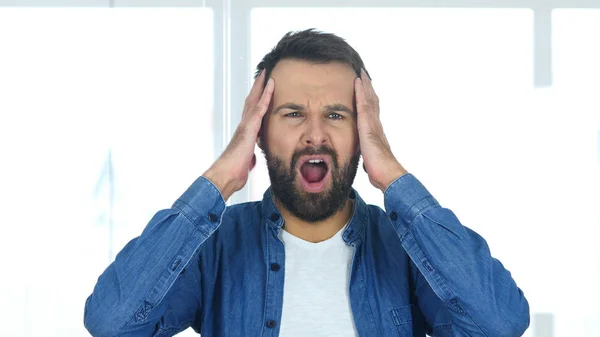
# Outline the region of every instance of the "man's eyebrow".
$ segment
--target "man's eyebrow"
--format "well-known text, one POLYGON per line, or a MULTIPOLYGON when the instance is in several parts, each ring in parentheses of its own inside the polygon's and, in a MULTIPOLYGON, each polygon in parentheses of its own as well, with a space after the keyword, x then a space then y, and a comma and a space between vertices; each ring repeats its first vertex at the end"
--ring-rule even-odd
POLYGON ((326 105, 324 108, 324 111, 329 112, 345 112, 350 115, 354 115, 354 111, 348 107, 342 104, 337 103, 335 104, 326 105))
MULTIPOLYGON (((350 115, 354 115, 354 111, 348 107, 344 105, 339 103, 330 104, 323 107, 323 111, 331 113, 332 112, 344 112, 350 115)), ((282 110, 287 109, 297 111, 303 111, 305 108, 305 106, 300 104, 294 103, 289 102, 281 105, 273 110, 273 114, 277 114, 282 110)))
POLYGON ((281 105, 275 109, 273 110, 273 114, 276 114, 282 110, 285 109, 295 110, 300 111, 304 110, 305 107, 303 105, 289 102, 291 103, 286 103, 281 105))

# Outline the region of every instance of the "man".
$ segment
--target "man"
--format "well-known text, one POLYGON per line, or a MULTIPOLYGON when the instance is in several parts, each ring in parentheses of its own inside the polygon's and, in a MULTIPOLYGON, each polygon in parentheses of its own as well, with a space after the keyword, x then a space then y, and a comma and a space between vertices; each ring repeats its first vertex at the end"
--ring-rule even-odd
POLYGON ((442 208, 415 176, 407 172, 393 155, 380 122, 378 99, 359 55, 340 37, 311 30, 287 34, 258 66, 258 75, 247 99, 240 124, 222 156, 168 209, 157 212, 140 236, 127 244, 99 279, 85 306, 84 324, 93 336, 170 336, 190 327, 203 336, 423 336, 520 336, 529 325, 528 301, 502 264, 491 256, 485 239, 462 225, 450 209, 442 208), (254 150, 256 142, 266 156, 271 183, 262 201, 225 207, 225 200, 244 186, 255 163, 254 150), (384 193, 385 210, 366 204, 352 188, 360 154, 371 183, 384 193))

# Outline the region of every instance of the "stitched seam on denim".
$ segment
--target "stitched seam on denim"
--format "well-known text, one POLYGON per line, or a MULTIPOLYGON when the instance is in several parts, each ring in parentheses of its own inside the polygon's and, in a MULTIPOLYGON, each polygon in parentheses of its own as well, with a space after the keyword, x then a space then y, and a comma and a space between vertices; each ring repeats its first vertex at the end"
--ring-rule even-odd
POLYGON ((441 278, 436 268, 434 272, 429 271, 424 265, 422 261, 426 259, 429 260, 423 249, 419 244, 412 232, 408 231, 405 237, 409 240, 412 240, 411 246, 407 248, 407 252, 415 264, 418 270, 422 273, 428 283, 430 278, 434 283, 435 289, 433 289, 437 296, 444 300, 444 298, 452 298, 453 294, 446 286, 444 281, 441 278), (436 289, 443 292, 442 294, 437 294, 436 289), (422 272, 421 268, 425 268, 426 272, 422 272), (428 280, 426 274, 430 276, 428 280), (417 260, 415 263, 413 257, 417 260))
POLYGON ((452 324, 442 324, 434 327, 433 330, 452 330, 452 324))
POLYGON ((360 227, 357 232, 356 237, 352 242, 358 241, 359 237, 362 241, 362 236, 363 232, 366 232, 366 224, 368 220, 371 217, 366 213, 370 210, 367 209, 365 213, 364 215, 363 213, 363 218, 361 222, 359 222, 360 226, 360 227))
POLYGON ((411 322, 412 320, 412 309, 410 303, 409 305, 405 305, 411 309, 411 310, 408 311, 410 315, 401 315, 401 313, 400 308, 403 308, 404 306, 401 307, 395 307, 390 310, 391 312, 394 323, 396 326, 400 326, 411 322), (410 316, 410 319, 407 319, 403 316, 410 316))
MULTIPOLYGON (((450 295, 449 298, 457 298, 456 294, 447 286, 447 282, 442 279, 442 275, 439 274, 438 269, 434 267, 435 272, 434 273, 435 275, 433 276, 436 280, 437 285, 450 295)), ((467 316, 471 321, 479 330, 483 335, 487 337, 487 336, 483 331, 479 325, 473 319, 467 311, 463 309, 465 312, 464 316, 467 316)), ((429 260, 422 247, 418 243, 412 232, 410 234, 415 242, 415 246, 417 246, 419 250, 422 254, 425 259, 429 260)), ((441 226, 444 226, 433 220, 431 218, 424 215, 428 219, 429 219, 441 226)), ((431 208, 426 206, 421 213, 423 213, 426 209, 431 208)), ((431 262, 428 263, 431 265, 431 262)))
MULTIPOLYGON (((150 295, 151 292, 156 288, 159 281, 159 280, 152 286, 144 296, 142 302, 142 304, 136 308, 130 320, 126 321, 119 329, 119 331, 121 331, 134 320, 137 313, 141 305, 142 305, 147 302, 151 304, 152 305, 152 309, 150 310, 154 310, 160 303, 164 298, 169 289, 173 286, 174 283, 177 278, 177 275, 174 280, 170 285, 167 290, 159 300, 155 303, 151 303, 148 299, 150 295)), ((189 239, 183 246, 183 247, 187 246, 187 245, 191 239, 189 239)), ((201 232, 202 232, 199 228, 195 227, 195 229, 201 232)), ((191 259, 186 262, 186 266, 188 264, 191 259)), ((191 236, 193 236, 194 232, 193 232, 191 236)), ((193 255, 192 253, 192 259, 193 257, 194 253, 193 255)), ((115 337, 119 336, 115 335, 115 337)))
POLYGON ((413 217, 408 219, 407 224, 410 225, 414 220, 416 218, 420 215, 427 210, 431 208, 440 205, 435 200, 433 196, 429 195, 417 201, 408 209, 403 218, 408 218, 406 217, 412 213, 413 213, 413 209, 418 209, 417 211, 414 211, 414 215, 413 217), (430 203, 423 206, 419 210, 418 208, 417 204, 418 204, 424 200, 429 199, 429 198, 434 200, 430 203))
POLYGON ((277 230, 281 229, 277 224, 277 223, 270 220, 270 215, 274 213, 279 213, 278 209, 275 206, 272 200, 272 198, 270 194, 269 193, 268 199, 259 204, 261 208, 262 216, 263 221, 267 224, 267 226, 277 230), (263 203, 266 203, 268 208, 266 211, 263 207, 263 203))
POLYGON ((220 190, 215 186, 213 182, 208 179, 208 178, 203 177, 201 178, 209 182, 210 187, 215 191, 213 192, 217 192, 221 200, 225 205, 226 203, 222 195, 220 190))
POLYGON ((401 179, 410 175, 412 175, 411 173, 407 173, 405 174, 404 174, 396 179, 385 189, 384 194, 385 196, 385 194, 391 186, 395 184, 396 182, 401 180, 401 179))
MULTIPOLYGON (((447 293, 448 298, 457 298, 456 294, 452 289, 448 288, 447 283, 442 278, 442 276, 435 267, 433 272, 429 272, 429 274, 434 280, 436 287, 440 288, 443 292, 447 293)), ((419 259, 419 264, 423 265, 421 258, 429 260, 427 256, 415 238, 413 232, 408 234, 414 242, 412 249, 419 259)), ((468 317, 471 321, 485 337, 488 337, 483 331, 480 326, 476 323, 466 310, 463 309, 465 312, 464 316, 468 317)), ((444 302, 449 309, 449 301, 444 300, 444 302)), ((427 277, 423 274, 423 275, 428 283, 427 277)), ((417 268, 420 272, 420 269, 417 264, 417 268)), ((428 268, 422 266, 426 269, 428 268)))
MULTIPOLYGON (((354 203, 354 208, 353 213, 348 223, 349 223, 348 228, 353 221, 357 221, 359 225, 359 227, 356 233, 354 240, 350 242, 347 244, 351 244, 361 237, 362 232, 365 231, 365 224, 366 220, 370 218, 369 215, 369 210, 367 205, 365 205, 365 209, 366 209, 362 220, 357 218, 358 210, 357 200, 355 200, 354 203)), ((343 238, 345 234, 345 230, 342 236, 342 238, 343 238)))
POLYGON ((179 325, 181 326, 177 327, 160 327, 157 332, 158 333, 170 333, 171 335, 172 336, 179 333, 183 331, 189 326, 191 325, 192 321, 186 321, 183 323, 179 325))
MULTIPOLYGON (((199 230, 199 231, 207 237, 211 236, 210 235, 209 233, 204 231, 200 225, 202 223, 198 223, 192 220, 185 211, 178 207, 174 206, 173 207, 177 208, 184 217, 193 224, 195 228, 199 230)), ((189 204, 184 201, 180 199, 181 200, 177 200, 192 209, 193 209, 189 204)))
MULTIPOLYGON (((138 311, 140 306, 137 306, 133 314, 130 319, 125 322, 118 330, 117 334, 116 334, 112 337, 118 337, 119 333, 123 330, 124 327, 128 326, 131 322, 135 320, 135 316, 137 312, 138 311)), ((144 301, 145 303, 145 300, 143 300, 142 303, 142 305, 144 301)))
POLYGON ((427 215, 423 214, 423 218, 424 217, 434 223, 442 227, 457 237, 462 241, 464 241, 462 237, 443 224, 441 222, 434 219, 427 215))
MULTIPOLYGON (((371 323, 373 323, 372 325, 374 326, 378 333, 379 333, 379 330, 377 325, 374 320, 374 317, 371 303, 370 298, 371 297, 367 296, 368 309, 369 309, 370 316, 372 319, 371 323)), ((366 288, 366 278, 364 277, 364 273, 361 272, 362 281, 364 286, 364 287, 366 293, 367 286, 366 288)), ((364 264, 363 260, 365 259, 361 258, 361 264, 364 264)), ((360 268, 363 269, 365 268, 360 268)))
POLYGON ((264 336, 265 324, 267 317, 267 307, 269 306, 268 302, 269 294, 269 283, 270 275, 269 271, 270 249, 269 239, 270 239, 269 235, 272 235, 268 231, 272 230, 267 227, 264 228, 267 232, 266 245, 266 253, 267 265, 265 288, 265 306, 263 310, 263 318, 261 326, 261 332, 260 336, 264 336))
POLYGON ((478 329, 484 337, 488 337, 489 336, 485 333, 484 332, 476 321, 472 318, 470 314, 465 310, 465 316, 467 316, 471 321, 478 329))
POLYGON ((391 314, 392 314, 392 318, 394 325, 400 325, 400 320, 398 316, 399 316, 396 310, 392 309, 391 314))
MULTIPOLYGON (((157 302, 157 303, 153 305, 156 306, 160 303, 161 303, 164 298, 165 297, 167 292, 171 289, 177 280, 179 273, 172 273, 172 277, 173 279, 168 288, 168 289, 157 302)), ((197 248, 196 249, 192 251, 192 253, 189 258, 185 261, 184 265, 188 266, 190 262, 193 259, 197 248)), ((187 247, 193 236, 194 236, 195 232, 194 231, 190 237, 190 238, 183 247, 187 247)), ((195 228, 198 232, 202 233, 201 229, 195 228)), ((207 240, 205 239, 202 244, 199 245, 201 245, 207 240)), ((182 262, 184 262, 183 259, 182 262)))

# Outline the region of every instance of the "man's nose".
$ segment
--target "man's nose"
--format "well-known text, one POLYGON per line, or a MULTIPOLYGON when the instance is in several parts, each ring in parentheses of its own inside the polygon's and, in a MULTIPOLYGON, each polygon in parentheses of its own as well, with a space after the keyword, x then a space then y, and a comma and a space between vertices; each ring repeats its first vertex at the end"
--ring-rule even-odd
POLYGON ((308 123, 306 123, 306 129, 304 133, 303 140, 304 145, 311 145, 318 148, 323 145, 328 145, 329 141, 325 129, 324 121, 320 118, 315 116, 310 119, 308 123))

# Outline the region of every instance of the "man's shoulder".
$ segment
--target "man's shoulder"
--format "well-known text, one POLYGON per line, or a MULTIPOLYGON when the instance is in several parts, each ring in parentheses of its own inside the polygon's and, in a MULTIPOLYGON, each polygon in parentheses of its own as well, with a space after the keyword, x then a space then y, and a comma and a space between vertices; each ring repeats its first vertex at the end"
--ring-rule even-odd
POLYGON ((251 201, 227 206, 224 212, 220 229, 225 230, 231 229, 242 230, 254 227, 262 223, 262 205, 260 201, 251 201))
POLYGON ((373 233, 378 233, 377 237, 380 235, 384 237, 391 235, 395 232, 394 228, 385 210, 381 206, 371 204, 367 204, 365 208, 367 213, 366 217, 367 219, 367 230, 373 233))
POLYGON ((371 222, 375 220, 380 220, 381 218, 386 216, 386 214, 385 210, 381 207, 377 205, 371 204, 366 204, 365 202, 365 207, 366 215, 369 219, 371 222))
POLYGON ((261 201, 249 201, 232 205, 228 205, 224 212, 230 216, 246 216, 257 215, 262 214, 262 208, 261 201))
POLYGON ((255 253, 260 251, 261 242, 265 232, 262 228, 263 220, 260 202, 247 202, 228 206, 224 210, 218 229, 203 243, 200 253, 206 268, 214 267, 221 263, 227 263, 230 269, 233 265, 245 263, 256 259, 255 253))

